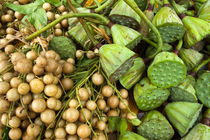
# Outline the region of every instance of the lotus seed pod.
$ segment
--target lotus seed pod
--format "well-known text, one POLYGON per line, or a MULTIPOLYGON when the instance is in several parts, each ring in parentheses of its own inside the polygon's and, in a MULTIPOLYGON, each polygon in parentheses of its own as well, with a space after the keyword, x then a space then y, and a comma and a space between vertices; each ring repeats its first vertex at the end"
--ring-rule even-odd
POLYGON ((179 54, 181 58, 184 62, 187 67, 188 71, 189 71, 196 67, 201 62, 203 58, 203 54, 202 54, 195 50, 191 49, 181 49, 179 54))
POLYGON ((49 44, 49 49, 56 51, 61 57, 62 59, 75 58, 76 51, 76 47, 73 41, 70 39, 64 36, 59 36, 61 37, 53 37, 49 44))
POLYGON ((164 111, 165 110, 167 117, 172 124, 177 130, 180 136, 183 137, 189 130, 194 124, 196 120, 197 120, 200 113, 203 105, 199 104, 199 103, 181 102, 172 102, 174 103, 170 103, 165 107, 164 111))
POLYGON ((210 81, 210 72, 203 72, 205 73, 201 74, 197 80, 196 85, 195 83, 196 94, 198 98, 204 105, 205 106, 209 108, 210 108, 210 83, 209 85, 210 81))
POLYGON ((142 136, 135 133, 133 132, 127 131, 121 135, 119 139, 120 140, 148 140, 146 138, 142 137, 142 136))
POLYGON ((142 59, 142 58, 139 57, 134 60, 134 65, 121 77, 119 81, 120 81, 121 85, 123 85, 124 88, 129 89, 140 80, 141 77, 144 72, 145 68, 145 65, 142 59))
POLYGON ((210 1, 208 0, 206 1, 207 2, 203 4, 198 13, 199 16, 198 17, 210 23, 210 1))
POLYGON ((141 125, 137 128, 138 132, 138 134, 142 135, 144 137, 149 139, 150 140, 169 140, 173 137, 174 133, 174 131, 172 127, 166 118, 159 112, 155 110, 154 110, 152 111, 151 111, 143 117, 141 125))
POLYGON ((132 50, 141 40, 141 34, 138 32, 128 27, 122 25, 116 24, 111 27, 111 30, 113 41, 116 45, 117 44, 125 46, 130 49, 132 50))
MULTIPOLYGON (((183 24, 181 20, 178 16, 174 10, 169 7, 162 7, 156 14, 153 19, 152 23, 157 27, 162 37, 163 41, 164 42, 169 43, 173 42, 177 40, 179 40, 184 36, 185 30, 183 24)), ((154 32, 151 32, 149 35, 151 39, 157 41, 157 38, 154 32)))
POLYGON ((185 79, 187 71, 186 67, 184 63, 176 54, 169 52, 161 52, 155 57, 151 65, 149 66, 148 71, 148 76, 152 83, 153 84, 159 87, 163 88, 167 88, 175 86, 185 79))
POLYGON ((72 38, 73 39, 86 50, 91 47, 92 44, 91 43, 89 40, 88 36, 87 35, 87 34, 84 29, 80 23, 77 24, 77 25, 71 28, 68 32, 68 33, 72 38))
POLYGON ((189 48, 193 46, 197 43, 202 40, 207 36, 210 34, 210 23, 209 23, 206 21, 198 18, 187 16, 185 17, 184 17, 182 21, 183 21, 184 26, 186 29, 186 33, 184 37, 184 40, 186 44, 186 47, 189 48))
POLYGON ((195 79, 191 76, 187 76, 187 78, 183 81, 185 82, 183 82, 176 87, 172 87, 170 91, 171 92, 170 99, 170 100, 175 101, 180 101, 193 102, 197 102, 197 99, 194 87, 194 83, 195 79))
POLYGON ((140 110, 146 111, 154 109, 160 106, 161 106, 161 104, 167 100, 170 94, 169 90, 168 89, 164 89, 158 88, 150 83, 149 79, 145 78, 141 80, 140 83, 136 84, 134 88, 134 98, 137 105, 140 110))
MULTIPOLYGON (((109 17, 111 20, 112 21, 115 23, 130 27, 131 28, 138 29, 139 27, 139 26, 141 19, 137 13, 128 5, 122 0, 119 0, 111 11, 109 17)), ((134 0, 130 0, 134 3, 136 2, 134 0)))
POLYGON ((186 136, 181 139, 182 140, 209 140, 210 136, 210 127, 206 125, 200 124, 200 123, 195 126, 193 128, 186 136))
POLYGON ((119 45, 115 44, 106 44, 108 45, 103 45, 99 50, 100 62, 103 69, 106 74, 111 81, 115 81, 117 80, 123 75, 133 66, 134 62, 134 61, 136 57, 135 53, 124 46, 119 45))

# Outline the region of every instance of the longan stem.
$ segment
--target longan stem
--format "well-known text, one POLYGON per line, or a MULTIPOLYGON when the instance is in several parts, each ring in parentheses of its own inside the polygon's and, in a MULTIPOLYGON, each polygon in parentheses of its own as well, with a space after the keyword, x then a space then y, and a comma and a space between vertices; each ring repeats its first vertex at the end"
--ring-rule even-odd
POLYGON ((148 24, 152 31, 156 34, 158 41, 158 47, 156 51, 153 55, 149 56, 149 58, 152 58, 156 56, 156 54, 157 54, 162 50, 163 42, 160 34, 158 30, 145 15, 141 10, 142 9, 139 9, 137 5, 131 1, 129 0, 124 0, 124 2, 126 2, 139 16, 148 24))
POLYGON ((110 21, 110 20, 103 16, 98 14, 92 13, 68 13, 70 14, 66 14, 60 17, 47 25, 41 29, 25 38, 26 41, 29 41, 38 36, 42 33, 53 27, 57 24, 63 20, 68 18, 79 17, 90 17, 98 19, 100 19, 101 23, 102 24, 103 24, 107 25, 110 21))

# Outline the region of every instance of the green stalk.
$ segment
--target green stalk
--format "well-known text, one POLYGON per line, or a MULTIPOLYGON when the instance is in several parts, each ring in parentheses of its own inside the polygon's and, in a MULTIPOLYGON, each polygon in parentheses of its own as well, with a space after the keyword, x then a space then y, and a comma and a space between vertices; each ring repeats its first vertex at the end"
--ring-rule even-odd
POLYGON ((178 51, 182 48, 183 42, 182 38, 181 41, 180 39, 177 45, 176 48, 177 52, 178 51))
POLYGON ((195 68, 194 68, 192 72, 196 73, 204 66, 210 62, 210 56, 208 59, 204 60, 195 68))
POLYGON ((153 55, 149 56, 149 58, 153 58, 154 57, 162 50, 163 42, 160 34, 158 30, 145 15, 141 10, 142 9, 139 9, 137 5, 131 1, 129 0, 124 0, 124 2, 126 2, 139 16, 148 24, 151 29, 156 35, 158 39, 158 47, 156 51, 153 55))
POLYGON ((156 48, 158 48, 158 45, 149 39, 145 37, 142 36, 142 40, 146 42, 156 48))
POLYGON ((97 14, 98 13, 104 9, 111 4, 112 4, 113 0, 107 0, 106 2, 99 7, 94 10, 97 14))
POLYGON ((68 18, 79 17, 91 17, 99 19, 101 22, 101 24, 103 24, 107 25, 110 21, 110 20, 101 15, 93 13, 68 13, 70 14, 66 14, 60 17, 47 25, 41 29, 35 32, 27 37, 26 38, 26 39, 24 40, 29 41, 38 36, 42 33, 49 29, 53 27, 57 24, 61 22, 63 20, 68 18))
MULTIPOLYGON (((84 20, 80 18, 78 18, 78 19, 86 33, 88 37, 93 44, 94 46, 98 44, 100 43, 94 38, 95 37, 91 34, 90 30, 87 25, 85 21, 84 23, 84 20)), ((68 4, 70 8, 74 13, 78 13, 78 12, 74 6, 72 4, 70 0, 67 0, 68 4)))
POLYGON ((170 4, 171 4, 178 15, 181 14, 178 9, 176 5, 176 2, 173 0, 169 0, 170 4))

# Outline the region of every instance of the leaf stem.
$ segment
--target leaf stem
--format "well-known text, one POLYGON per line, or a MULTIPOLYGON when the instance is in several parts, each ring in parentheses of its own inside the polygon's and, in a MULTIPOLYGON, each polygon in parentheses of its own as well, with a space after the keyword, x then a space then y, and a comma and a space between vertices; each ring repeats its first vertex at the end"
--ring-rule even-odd
POLYGON ((67 18, 80 17, 92 17, 100 20, 101 22, 101 24, 103 24, 107 25, 110 21, 110 20, 103 16, 98 14, 92 13, 68 13, 70 14, 66 14, 60 17, 47 25, 41 29, 36 32, 35 32, 27 37, 26 38, 26 39, 24 40, 29 41, 38 36, 42 33, 49 29, 53 27, 57 24, 63 20, 67 18))
POLYGON ((156 34, 158 41, 158 47, 156 51, 153 55, 149 56, 149 58, 152 58, 156 56, 156 54, 157 54, 162 50, 163 42, 160 34, 158 30, 145 15, 141 10, 142 9, 139 9, 137 5, 131 1, 129 0, 124 0, 124 2, 126 2, 139 16, 148 24, 152 31, 156 34))
POLYGON ((195 68, 194 68, 192 72, 193 72, 197 73, 201 68, 210 62, 210 56, 208 59, 204 60, 195 68))
POLYGON ((106 6, 108 6, 114 1, 112 0, 107 0, 106 2, 99 7, 94 10, 97 14, 98 13, 104 9, 108 7, 106 6))

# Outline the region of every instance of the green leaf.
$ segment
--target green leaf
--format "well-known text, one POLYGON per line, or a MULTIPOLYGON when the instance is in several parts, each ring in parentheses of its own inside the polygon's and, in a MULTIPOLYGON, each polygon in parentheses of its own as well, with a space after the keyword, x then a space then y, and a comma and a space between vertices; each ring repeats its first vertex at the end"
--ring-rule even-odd
POLYGON ((63 4, 62 3, 60 0, 44 0, 47 2, 55 6, 56 7, 57 7, 63 4))
POLYGON ((121 134, 125 133, 128 127, 127 122, 128 121, 124 118, 121 118, 119 124, 116 126, 118 126, 118 130, 120 133, 121 134))
POLYGON ((113 131, 117 131, 118 130, 118 126, 121 120, 121 118, 119 117, 109 117, 108 120, 108 126, 109 130, 113 132, 113 131))
POLYGON ((6 126, 3 128, 2 137, 2 139, 5 140, 10 140, 9 135, 10 128, 6 126))
POLYGON ((20 5, 9 3, 4 4, 7 5, 5 6, 11 9, 20 13, 25 14, 27 15, 32 13, 40 6, 44 3, 44 0, 37 0, 33 3, 32 3, 24 5, 20 5))
POLYGON ((42 28, 46 25, 47 25, 47 18, 46 11, 42 8, 38 8, 37 10, 30 14, 26 16, 21 20, 25 23, 27 23, 24 21, 28 20, 33 26, 34 24, 34 27, 38 30, 42 28))

